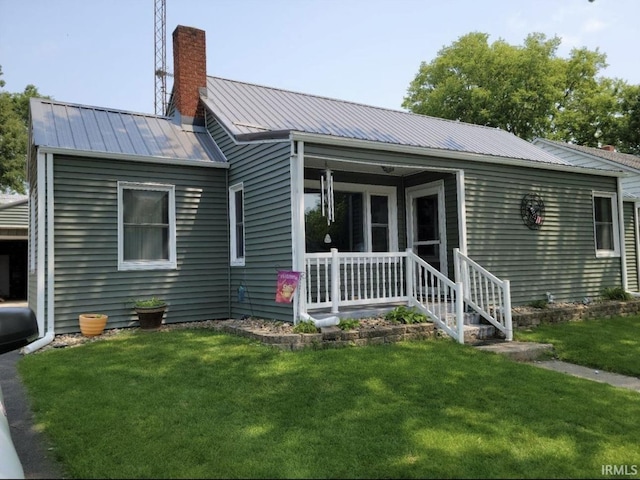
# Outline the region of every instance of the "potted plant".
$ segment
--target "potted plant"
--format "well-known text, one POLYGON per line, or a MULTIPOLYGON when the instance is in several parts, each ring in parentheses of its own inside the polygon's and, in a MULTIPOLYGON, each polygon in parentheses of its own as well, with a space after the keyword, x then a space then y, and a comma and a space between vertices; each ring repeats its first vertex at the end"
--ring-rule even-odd
POLYGON ((93 337, 102 334, 108 320, 108 316, 104 314, 94 313, 88 313, 84 314, 80 314, 79 319, 80 329, 82 334, 87 337, 93 337))
POLYGON ((161 326, 164 314, 166 310, 167 306, 166 302, 162 299, 154 297, 135 300, 134 305, 134 309, 137 314, 140 328, 144 330, 156 330, 161 326))

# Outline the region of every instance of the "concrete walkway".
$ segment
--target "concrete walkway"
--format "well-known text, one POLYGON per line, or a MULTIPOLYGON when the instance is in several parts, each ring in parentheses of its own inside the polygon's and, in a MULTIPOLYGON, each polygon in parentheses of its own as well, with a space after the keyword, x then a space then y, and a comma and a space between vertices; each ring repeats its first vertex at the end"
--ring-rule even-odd
POLYGON ((553 353, 553 345, 530 342, 514 342, 496 342, 477 346, 477 348, 483 350, 505 355, 514 360, 519 361, 524 361, 539 367, 598 382, 607 383, 613 386, 632 390, 640 392, 640 378, 632 377, 581 366, 549 358, 553 353))

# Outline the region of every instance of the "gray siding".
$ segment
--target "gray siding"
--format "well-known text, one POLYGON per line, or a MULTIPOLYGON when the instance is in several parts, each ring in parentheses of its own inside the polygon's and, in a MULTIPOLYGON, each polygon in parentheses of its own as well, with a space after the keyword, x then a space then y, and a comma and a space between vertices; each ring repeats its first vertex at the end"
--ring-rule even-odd
MULTIPOLYGON (((28 162, 27 166, 28 170, 30 202, 33 202, 33 208, 29 214, 29 240, 28 251, 27 298, 29 307, 37 314, 38 310, 37 279, 37 248, 40 232, 37 222, 38 214, 38 198, 40 194, 36 171, 36 156, 34 155, 28 162), (34 245, 31 244, 32 239, 35 239, 34 245), (35 252, 32 257, 31 251, 35 252)), ((45 332, 39 332, 40 336, 44 336, 45 332)))
POLYGON ((0 226, 6 225, 7 226, 11 226, 28 227, 28 202, 17 202, 13 204, 8 204, 0 207, 0 226))
POLYGON ((637 292, 640 290, 640 283, 638 277, 638 255, 636 241, 636 232, 638 231, 638 227, 635 222, 634 210, 635 206, 633 202, 624 202, 625 240, 625 247, 627 271, 627 281, 629 290, 637 292))
POLYGON ((292 219, 290 165, 291 145, 289 141, 258 144, 236 144, 215 120, 209 117, 206 126, 230 163, 229 186, 244 182, 245 232, 245 266, 231 266, 230 285, 231 317, 253 316, 286 321, 293 321, 292 304, 275 303, 277 270, 290 270, 292 266, 292 219), (239 301, 238 290, 241 285, 245 290, 244 302, 239 301))
MULTIPOLYGON (((621 285, 621 271, 620 258, 595 258, 592 197, 593 190, 616 192, 616 179, 577 173, 428 157, 406 154, 368 151, 316 145, 305 145, 305 153, 333 158, 421 166, 436 169, 462 169, 465 173, 465 196, 468 252, 471 257, 497 276, 511 281, 513 305, 524 304, 543 297, 548 290, 559 301, 577 301, 586 296, 596 297, 604 286, 621 285), (523 195, 535 191, 543 197, 546 207, 545 222, 540 230, 531 230, 523 224, 520 212, 520 203, 523 195)), ((454 176, 450 175, 446 180, 447 224, 449 229, 457 228, 457 208, 454 176)), ((425 172, 421 177, 405 178, 407 184, 437 177, 437 173, 425 172)), ((448 231, 448 249, 459 246, 454 232, 448 231)))
POLYGON ((169 305, 165 321, 169 323, 228 318, 228 287, 226 171, 222 169, 141 164, 133 162, 63 157, 54 158, 55 206, 55 309, 56 333, 79 331, 78 318, 80 313, 97 312, 109 315, 108 328, 136 325, 131 303, 133 299, 151 295, 165 298, 169 305), (177 262, 177 270, 118 271, 117 264, 117 181, 150 182, 175 185, 177 262))

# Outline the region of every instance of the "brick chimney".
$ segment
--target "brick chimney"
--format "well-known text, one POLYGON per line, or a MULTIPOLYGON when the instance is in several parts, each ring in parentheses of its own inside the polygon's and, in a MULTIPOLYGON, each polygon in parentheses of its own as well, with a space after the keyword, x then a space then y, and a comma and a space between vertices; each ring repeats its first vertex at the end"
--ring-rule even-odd
POLYGON ((173 33, 174 78, 173 89, 173 98, 176 109, 180 114, 182 123, 202 123, 204 116, 203 108, 199 100, 199 88, 206 87, 206 52, 205 31, 194 28, 178 25, 173 33))
POLYGON ((607 151, 615 151, 615 147, 612 145, 605 145, 600 148, 607 151))

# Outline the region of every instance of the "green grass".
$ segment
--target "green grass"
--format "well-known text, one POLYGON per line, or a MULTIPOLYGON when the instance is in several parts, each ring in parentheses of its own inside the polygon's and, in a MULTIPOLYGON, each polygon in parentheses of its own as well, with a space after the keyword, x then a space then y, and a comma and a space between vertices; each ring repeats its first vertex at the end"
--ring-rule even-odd
POLYGON ((637 464, 640 433, 640 394, 520 363, 447 340, 407 342, 369 347, 283 352, 241 338, 206 330, 177 330, 165 332, 128 332, 100 342, 21 357, 18 367, 32 401, 38 426, 48 435, 69 478, 582 478, 601 477, 602 465, 637 464))
POLYGON ((553 344, 557 357, 561 360, 606 371, 640 377, 640 316, 627 316, 607 319, 600 319, 542 325, 530 330, 516 330, 514 335, 516 340, 525 341, 530 341, 553 344))

